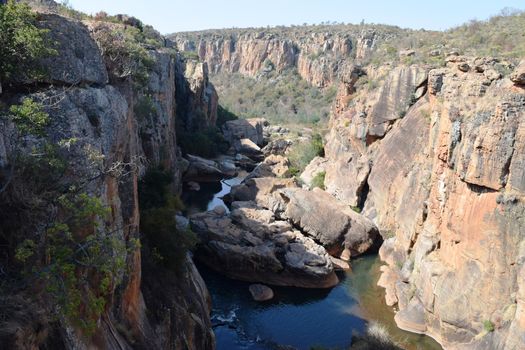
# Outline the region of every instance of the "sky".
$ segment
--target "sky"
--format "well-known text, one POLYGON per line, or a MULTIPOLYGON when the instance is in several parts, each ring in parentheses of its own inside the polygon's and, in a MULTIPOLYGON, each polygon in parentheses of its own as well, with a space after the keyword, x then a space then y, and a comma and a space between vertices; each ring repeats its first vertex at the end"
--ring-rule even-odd
POLYGON ((363 19, 366 23, 388 24, 417 29, 444 30, 461 24, 473 19, 482 20, 499 13, 503 8, 508 7, 525 10, 525 0, 339 0, 67 0, 75 9, 92 14, 102 10, 110 14, 126 13, 141 19, 144 23, 152 25, 163 34, 184 31, 224 28, 262 27, 280 25, 318 24, 322 22, 330 21, 359 24, 363 19))

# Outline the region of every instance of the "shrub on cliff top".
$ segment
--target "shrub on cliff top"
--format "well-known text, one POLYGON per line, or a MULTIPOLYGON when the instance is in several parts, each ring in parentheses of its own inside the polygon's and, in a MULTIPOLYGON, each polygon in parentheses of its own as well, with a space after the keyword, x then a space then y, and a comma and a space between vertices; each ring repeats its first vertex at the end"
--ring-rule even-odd
POLYGON ((14 78, 25 79, 32 79, 41 76, 43 73, 35 63, 38 59, 48 55, 56 54, 56 51, 51 48, 49 43, 46 39, 47 30, 36 28, 36 16, 27 5, 17 3, 13 0, 9 0, 6 4, 0 6, 0 80, 4 81, 9 81, 14 78))

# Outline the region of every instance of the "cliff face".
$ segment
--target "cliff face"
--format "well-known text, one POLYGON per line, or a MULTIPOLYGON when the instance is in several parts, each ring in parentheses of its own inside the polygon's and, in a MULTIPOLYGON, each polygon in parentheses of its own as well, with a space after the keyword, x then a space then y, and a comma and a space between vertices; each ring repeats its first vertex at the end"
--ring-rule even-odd
MULTIPOLYGON (((194 114, 201 114, 208 124, 213 124, 216 117, 216 94, 207 80, 205 64, 191 63, 201 71, 190 79, 181 72, 181 60, 166 49, 148 50, 151 60, 145 90, 152 106, 146 114, 138 112, 137 105, 146 95, 138 92, 130 79, 110 81, 102 53, 92 37, 100 24, 89 22, 84 23, 51 14, 41 14, 40 25, 50 29, 51 40, 57 42, 58 59, 44 60, 43 65, 50 68, 46 80, 9 91, 4 90, 0 98, 7 102, 20 101, 27 96, 42 103, 50 116, 50 126, 46 129, 50 140, 56 143, 64 139, 75 139, 68 152, 67 159, 71 169, 66 176, 73 178, 92 178, 86 190, 92 195, 98 196, 111 210, 111 217, 105 224, 109 232, 126 245, 125 266, 120 270, 121 283, 113 287, 106 310, 98 322, 95 336, 88 339, 62 321, 62 331, 49 337, 24 337, 38 331, 25 321, 13 334, 7 335, 15 348, 37 348, 45 342, 53 342, 67 348, 85 349, 92 348, 116 349, 139 348, 169 348, 214 349, 214 338, 209 319, 210 302, 205 285, 190 258, 186 259, 182 273, 176 276, 167 272, 161 272, 164 284, 156 289, 151 280, 145 282, 141 270, 151 262, 142 260, 141 249, 133 244, 133 239, 140 239, 139 225, 141 214, 138 201, 138 183, 147 167, 162 166, 173 175, 173 189, 181 188, 180 152, 176 146, 175 127, 177 117, 191 122, 194 114), (191 87, 186 91, 179 91, 178 85, 184 83, 191 87), (189 107, 181 105, 191 100, 189 107)), ((11 125, 4 125, 0 138, 0 167, 7 168, 11 147, 7 135, 11 125)))
POLYGON ((397 35, 395 32, 376 32, 372 30, 361 29, 356 26, 341 31, 298 29, 294 31, 290 28, 284 33, 272 30, 254 30, 243 33, 234 32, 217 34, 213 32, 179 33, 171 36, 180 51, 196 52, 202 61, 207 62, 212 74, 220 72, 233 73, 237 72, 249 76, 254 77, 264 70, 275 70, 279 72, 292 68, 297 69, 299 75, 309 83, 318 87, 327 87, 336 81, 345 60, 352 56, 359 59, 365 59, 375 47, 378 41, 387 37, 397 35))
POLYGON ((525 343, 524 300, 523 296, 524 258, 525 167, 523 158, 525 107, 525 92, 517 79, 513 81, 497 72, 502 66, 509 70, 509 64, 498 60, 449 56, 446 68, 427 70, 413 66, 372 69, 366 68, 367 78, 379 83, 370 90, 351 79, 342 83, 327 143, 326 188, 349 205, 364 205, 364 214, 373 219, 386 239, 379 254, 386 263, 379 284, 386 288, 387 304, 399 306, 396 321, 401 328, 430 335, 450 349, 522 349, 525 343))

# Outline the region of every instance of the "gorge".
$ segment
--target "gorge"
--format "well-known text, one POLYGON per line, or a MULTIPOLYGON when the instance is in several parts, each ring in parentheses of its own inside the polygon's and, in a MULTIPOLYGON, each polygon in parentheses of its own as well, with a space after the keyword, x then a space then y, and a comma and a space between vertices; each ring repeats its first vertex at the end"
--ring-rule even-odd
MULTIPOLYGON (((511 13, 444 32, 405 29, 383 25, 329 25, 213 30, 162 35, 132 16, 100 14, 89 16, 49 0, 29 1, 32 11, 13 1, 0 5, 2 25, 9 25, 8 16, 26 15, 28 32, 40 30, 51 50, 27 62, 16 56, 12 65, 0 64, 0 349, 308 349, 315 346, 357 349, 525 349, 525 69, 524 12, 511 13), (250 296, 252 282, 271 287, 273 300, 255 303, 250 296), (392 339, 381 339, 373 330, 377 322, 384 324, 392 339)), ((7 63, 11 53, 0 50, 7 63)))

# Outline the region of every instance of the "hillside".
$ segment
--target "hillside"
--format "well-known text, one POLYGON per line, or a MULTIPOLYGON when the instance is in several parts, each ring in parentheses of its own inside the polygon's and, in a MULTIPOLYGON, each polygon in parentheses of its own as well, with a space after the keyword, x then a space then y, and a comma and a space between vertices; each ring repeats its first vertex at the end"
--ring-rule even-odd
MULTIPOLYGON (((511 10, 505 10, 486 21, 472 21, 464 25, 442 32, 404 29, 397 27, 371 24, 351 25, 327 25, 211 30, 195 32, 176 33, 168 36, 185 55, 196 55, 208 64, 213 82, 220 94, 223 106, 238 115, 248 117, 259 116, 286 123, 326 121, 333 98, 334 88, 344 76, 348 66, 355 64, 378 67, 388 64, 418 64, 436 68, 444 66, 446 55, 452 51, 471 56, 495 56, 507 59, 514 63, 525 55, 525 14, 511 10), (298 80, 298 75, 306 84, 298 80)), ((502 74, 506 74, 504 67, 498 67, 502 74)), ((370 81, 366 83, 373 85, 377 82, 370 81)))

